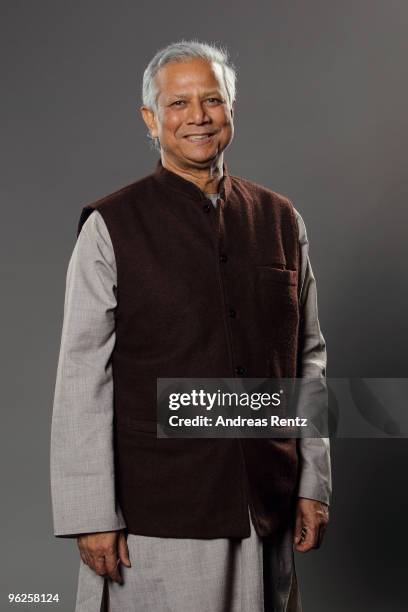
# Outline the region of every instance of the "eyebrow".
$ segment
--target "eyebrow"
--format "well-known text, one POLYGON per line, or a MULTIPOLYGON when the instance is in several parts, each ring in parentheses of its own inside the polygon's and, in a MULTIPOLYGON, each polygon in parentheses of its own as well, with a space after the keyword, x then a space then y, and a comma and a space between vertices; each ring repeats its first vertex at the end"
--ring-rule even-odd
MULTIPOLYGON (((187 93, 175 93, 169 95, 169 98, 185 98, 189 96, 189 94, 187 93)), ((211 91, 207 91, 202 94, 204 96, 214 95, 215 94, 221 97, 222 97, 221 92, 220 94, 219 90, 209 90, 211 91)))

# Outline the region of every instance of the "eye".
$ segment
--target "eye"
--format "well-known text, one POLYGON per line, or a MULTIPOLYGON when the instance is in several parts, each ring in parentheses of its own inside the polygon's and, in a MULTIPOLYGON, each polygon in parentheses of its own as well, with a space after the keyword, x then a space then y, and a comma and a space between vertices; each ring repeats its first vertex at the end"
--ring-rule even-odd
POLYGON ((217 98, 211 97, 212 98, 208 98, 207 101, 211 103, 220 103, 223 101, 217 98))
POLYGON ((185 103, 184 102, 183 100, 177 100, 170 105, 172 106, 179 106, 185 103))

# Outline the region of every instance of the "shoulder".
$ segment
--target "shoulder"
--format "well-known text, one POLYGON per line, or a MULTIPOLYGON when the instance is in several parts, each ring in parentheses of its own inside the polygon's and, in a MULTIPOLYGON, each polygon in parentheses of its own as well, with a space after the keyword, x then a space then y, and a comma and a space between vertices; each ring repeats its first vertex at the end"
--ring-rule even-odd
POLYGON ((148 195, 152 192, 153 186, 153 178, 151 174, 118 189, 100 198, 83 205, 80 216, 77 233, 78 235, 93 211, 98 211, 106 222, 112 214, 117 214, 127 209, 130 201, 132 203, 146 201, 148 195))
POLYGON ((299 243, 302 245, 308 242, 306 227, 303 219, 301 215, 294 205, 292 200, 287 196, 260 184, 238 176, 231 175, 232 185, 244 195, 254 198, 259 201, 264 202, 268 202, 280 211, 287 211, 293 218, 296 222, 299 238, 299 243))
POLYGON ((91 210, 90 214, 84 222, 77 240, 76 248, 79 253, 85 253, 89 261, 97 261, 102 260, 114 269, 115 267, 115 255, 110 235, 106 224, 103 217, 98 210, 91 210))
POLYGON ((268 201, 283 208, 293 209, 293 203, 288 197, 280 193, 260 184, 242 177, 231 175, 230 177, 234 190, 240 192, 244 195, 247 195, 253 198, 256 198, 262 201, 268 201))
POLYGON ((87 239, 92 239, 96 242, 102 242, 108 244, 110 243, 110 236, 105 222, 103 217, 97 209, 92 209, 82 226, 81 238, 83 236, 89 238, 87 239))
POLYGON ((295 214, 298 227, 299 235, 299 241, 301 245, 304 244, 308 243, 307 233, 305 224, 303 219, 301 215, 298 210, 294 207, 293 208, 295 214))
POLYGON ((130 201, 146 195, 153 187, 153 178, 151 174, 150 175, 143 177, 108 194, 86 205, 103 212, 102 211, 107 210, 113 207, 118 207, 125 204, 130 201))
POLYGON ((249 201, 260 207, 263 211, 269 210, 276 222, 280 222, 284 221, 289 224, 298 235, 301 245, 306 239, 306 232, 302 217, 295 207, 291 199, 287 196, 279 192, 260 184, 241 177, 231 176, 232 185, 234 190, 249 201))

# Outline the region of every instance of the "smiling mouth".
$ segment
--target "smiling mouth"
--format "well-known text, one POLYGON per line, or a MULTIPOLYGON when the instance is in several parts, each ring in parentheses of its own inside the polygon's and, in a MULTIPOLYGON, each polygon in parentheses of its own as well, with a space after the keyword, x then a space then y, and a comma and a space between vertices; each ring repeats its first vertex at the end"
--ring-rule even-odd
POLYGON ((211 140, 215 133, 206 133, 208 134, 194 135, 189 135, 185 136, 186 139, 191 142, 207 142, 211 140))

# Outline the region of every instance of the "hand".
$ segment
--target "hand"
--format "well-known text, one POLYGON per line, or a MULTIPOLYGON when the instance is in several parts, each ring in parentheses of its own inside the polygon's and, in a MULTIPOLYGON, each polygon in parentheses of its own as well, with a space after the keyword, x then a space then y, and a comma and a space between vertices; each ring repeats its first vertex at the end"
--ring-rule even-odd
POLYGON ((131 567, 127 542, 124 530, 123 530, 86 534, 82 535, 77 538, 77 542, 80 552, 81 560, 85 563, 98 574, 102 576, 108 576, 117 583, 122 584, 123 580, 119 570, 119 561, 128 567, 131 567))
POLYGON ((320 501, 299 497, 297 503, 295 525, 294 541, 295 549, 299 552, 307 552, 314 548, 318 548, 321 546, 324 534, 328 524, 329 516, 328 506, 320 501))

